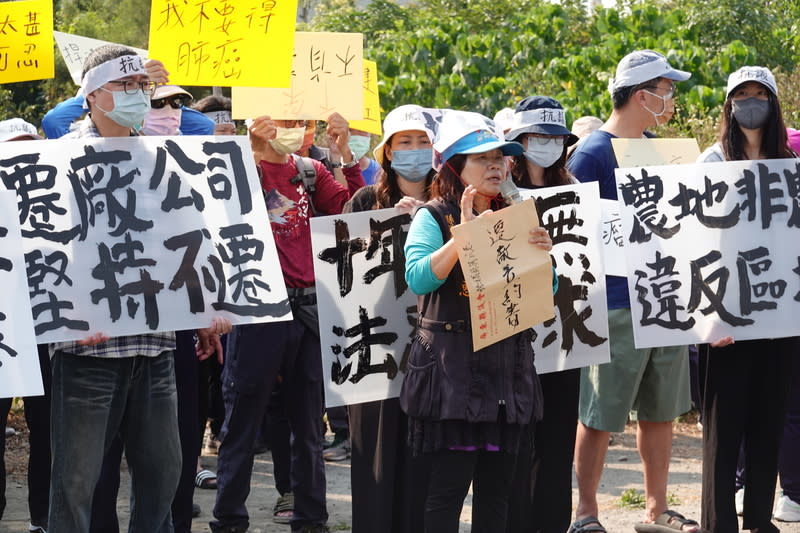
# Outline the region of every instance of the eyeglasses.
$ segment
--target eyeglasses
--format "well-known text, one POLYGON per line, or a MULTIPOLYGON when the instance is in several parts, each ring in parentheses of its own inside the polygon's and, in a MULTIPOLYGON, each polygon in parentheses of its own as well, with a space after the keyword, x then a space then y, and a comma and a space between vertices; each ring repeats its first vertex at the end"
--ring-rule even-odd
POLYGON ((155 89, 156 85, 154 82, 139 82, 131 80, 120 81, 115 80, 113 81, 107 82, 119 86, 125 93, 130 95, 134 94, 140 89, 145 95, 152 95, 155 89))
POLYGON ((305 128, 308 124, 308 121, 302 120, 282 120, 283 124, 282 128, 283 127, 288 128, 296 128, 301 127, 305 128))
POLYGON ((536 134, 529 134, 529 138, 536 139, 537 143, 541 145, 545 145, 552 141, 559 146, 563 146, 565 142, 566 137, 559 135, 555 136, 536 134))
POLYGON ((151 108, 156 109, 160 109, 164 108, 167 103, 170 107, 174 109, 179 109, 183 106, 187 105, 192 99, 185 95, 174 95, 172 96, 156 99, 151 100, 151 108))
POLYGON ((677 89, 674 85, 667 88, 656 86, 645 86, 642 90, 650 94, 659 98, 662 98, 666 100, 673 99, 677 93, 677 89), (665 90, 668 92, 663 96, 662 96, 647 89, 657 90, 662 89, 660 90, 665 90))

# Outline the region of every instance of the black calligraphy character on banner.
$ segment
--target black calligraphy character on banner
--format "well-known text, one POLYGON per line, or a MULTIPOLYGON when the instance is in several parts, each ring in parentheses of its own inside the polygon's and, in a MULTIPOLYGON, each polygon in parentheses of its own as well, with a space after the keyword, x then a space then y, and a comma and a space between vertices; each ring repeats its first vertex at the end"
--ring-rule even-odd
POLYGON ((398 370, 397 364, 391 354, 387 353, 383 364, 372 365, 371 345, 392 345, 399 336, 393 332, 373 334, 371 330, 377 327, 386 325, 387 321, 384 317, 369 318, 366 309, 359 306, 359 324, 346 330, 337 326, 333 326, 333 333, 338 336, 343 336, 347 338, 361 337, 359 340, 344 349, 338 344, 331 346, 332 351, 337 356, 336 360, 332 363, 331 374, 332 381, 339 385, 343 384, 349 377, 349 381, 355 384, 368 375, 385 373, 389 379, 394 379, 398 370), (356 372, 351 378, 352 361, 343 367, 338 357, 341 352, 348 361, 356 351, 358 355, 356 372))
POLYGON ((68 229, 56 231, 53 219, 57 216, 66 214, 66 209, 56 204, 61 198, 61 193, 49 192, 54 188, 57 171, 55 166, 38 164, 40 153, 19 155, 5 160, 0 160, 0 178, 7 189, 16 191, 22 235, 26 237, 40 237, 49 241, 66 244, 76 237, 81 229, 77 225, 68 229))
POLYGON ((103 300, 107 300, 111 319, 115 323, 121 316, 122 298, 127 296, 126 303, 127 313, 130 318, 135 318, 140 305, 132 296, 141 295, 144 300, 144 309, 146 325, 154 331, 159 325, 159 312, 156 297, 165 285, 161 282, 153 279, 148 271, 143 267, 156 265, 156 261, 148 258, 137 258, 135 254, 144 252, 143 242, 132 239, 130 233, 125 233, 125 242, 114 244, 111 248, 105 243, 98 244, 99 262, 91 271, 92 277, 103 282, 103 288, 92 290, 90 294, 92 303, 96 304, 103 300), (130 268, 139 268, 139 279, 135 281, 121 285, 117 277, 130 268))
MULTIPOLYGON (((4 351, 11 357, 17 357, 18 352, 3 342, 5 336, 0 332, 0 351, 4 351)), ((4 313, 0 312, 0 322, 5 321, 7 317, 4 313)), ((0 361, 0 366, 2 366, 2 361, 0 361)))
POLYGON ((637 269, 634 273, 636 277, 635 288, 637 292, 637 300, 642 306, 642 316, 639 323, 644 326, 656 325, 669 329, 679 329, 684 331, 692 328, 696 321, 692 316, 685 320, 680 320, 678 314, 685 311, 685 307, 678 304, 679 296, 676 291, 683 285, 677 278, 680 274, 675 269, 676 259, 671 256, 662 256, 661 251, 656 251, 654 261, 644 264, 655 273, 648 278, 648 273, 637 269), (648 298, 652 294, 659 306, 658 312, 652 317, 653 305, 648 298), (648 284, 643 284, 642 280, 647 280, 648 284))
POLYGON ((73 281, 66 274, 68 263, 68 257, 64 252, 55 251, 45 256, 42 251, 37 249, 25 254, 27 279, 32 306, 32 314, 37 323, 34 330, 37 335, 64 327, 71 330, 82 331, 89 331, 89 323, 81 320, 74 320, 61 316, 62 310, 70 310, 75 309, 73 303, 59 299, 55 293, 42 287, 47 277, 53 277, 49 285, 57 288, 63 283, 69 286, 73 286, 73 281), (50 320, 36 320, 44 313, 50 313, 50 320), (40 302, 42 294, 46 300, 40 302))
POLYGON ((235 184, 237 196, 239 201, 241 215, 250 213, 252 209, 252 197, 247 174, 240 145, 233 141, 225 141, 223 142, 203 142, 203 152, 207 155, 225 155, 229 159, 230 165, 224 159, 217 157, 211 157, 208 161, 207 166, 209 171, 214 172, 207 179, 212 198, 227 200, 231 199, 231 180, 235 184))
POLYGON ((791 211, 789 219, 787 223, 787 227, 800 227, 800 162, 795 167, 794 171, 787 169, 784 170, 784 176, 787 188, 788 196, 791 201, 791 211))
MULTIPOLYGON (((201 174, 205 169, 205 165, 194 161, 185 154, 178 144, 171 140, 166 140, 163 147, 159 146, 156 150, 156 160, 153 172, 149 181, 149 190, 156 190, 160 185, 166 169, 167 152, 175 161, 183 172, 193 176, 201 174)), ((192 206, 199 212, 203 212, 205 207, 203 196, 190 186, 188 195, 181 197, 180 192, 182 180, 180 175, 173 170, 169 176, 166 196, 161 204, 161 209, 166 212, 192 206)))
POLYGON ((692 313, 700 306, 702 295, 710 302, 708 306, 700 310, 704 315, 708 315, 715 311, 722 320, 733 326, 742 326, 752 324, 754 320, 735 316, 724 307, 723 302, 730 274, 729 269, 725 267, 720 267, 703 279, 702 269, 713 264, 721 259, 721 253, 717 250, 713 250, 707 254, 690 262, 691 278, 690 298, 688 303, 687 312, 692 313), (718 282, 716 292, 711 286, 713 282, 718 282))
MULTIPOLYGON (((570 277, 558 274, 558 288, 554 297, 554 301, 561 319, 561 329, 562 335, 561 348, 568 355, 574 347, 574 339, 575 335, 585 345, 592 347, 598 346, 607 340, 588 328, 586 322, 593 314, 592 306, 588 305, 578 313, 574 303, 581 301, 588 302, 589 286, 595 283, 596 279, 589 270, 591 264, 587 256, 582 253, 577 257, 583 270, 580 279, 581 283, 576 283, 570 277)), ((546 347, 557 338, 557 332, 551 332, 544 340, 542 347, 546 347)), ((564 253, 564 261, 569 265, 573 264, 574 258, 568 253, 564 253)))
POLYGON ((406 291, 404 246, 408 232, 403 228, 411 222, 410 214, 402 214, 383 221, 370 219, 370 239, 366 254, 366 260, 372 260, 376 252, 380 249, 380 264, 364 273, 363 280, 365 284, 370 284, 380 275, 390 272, 394 272, 394 280, 395 296, 399 298, 406 291), (392 232, 388 235, 383 235, 387 232, 392 232))
POLYGON ((521 284, 512 284, 504 289, 504 298, 502 303, 505 308, 505 317, 509 326, 514 327, 519 327, 519 322, 520 300, 522 297, 521 284))
POLYGON ((663 184, 659 176, 648 174, 646 169, 641 169, 642 177, 638 180, 631 174, 626 175, 630 182, 619 186, 625 205, 630 205, 637 209, 631 233, 629 237, 630 242, 639 243, 649 242, 653 233, 663 239, 668 239, 675 235, 680 229, 680 223, 668 228, 666 215, 661 214, 660 219, 657 205, 663 196, 663 184), (645 232, 646 227, 651 233, 645 232))
MULTIPOLYGON (((0 257, 0 271, 4 271, 11 272, 13 268, 13 265, 10 259, 4 257, 0 257)), ((8 233, 8 229, 4 227, 0 227, 0 238, 5 238, 8 233)))
POLYGON ((674 219, 679 220, 690 215, 695 216, 700 223, 709 228, 730 228, 739 222, 740 209, 737 203, 728 215, 716 216, 706 214, 703 208, 711 208, 715 203, 719 204, 724 199, 729 188, 727 184, 721 181, 713 184, 709 178, 704 177, 704 189, 702 193, 698 190, 687 187, 684 183, 679 183, 679 193, 668 202, 672 205, 678 207, 682 210, 674 219))
POLYGON ((787 281, 780 279, 770 282, 752 283, 750 277, 751 272, 755 277, 769 270, 773 262, 768 258, 769 250, 763 246, 745 251, 740 251, 736 261, 739 276, 740 294, 740 307, 743 315, 750 315, 753 311, 757 311, 777 308, 777 303, 773 301, 754 301, 753 297, 762 298, 768 294, 771 298, 776 300, 782 297, 787 287, 787 281))
POLYGON ((772 201, 784 198, 784 191, 779 188, 773 188, 772 185, 780 183, 780 175, 775 172, 770 172, 768 166, 762 163, 757 163, 758 176, 748 169, 743 171, 743 177, 734 183, 738 192, 745 197, 741 204, 741 209, 748 211, 748 221, 754 221, 758 212, 760 212, 762 230, 770 227, 773 214, 789 211, 788 206, 782 203, 776 203, 772 201))
POLYGON ((322 250, 318 255, 319 259, 331 264, 336 264, 337 268, 337 281, 339 288, 339 294, 343 297, 350 293, 353 283, 353 255, 367 250, 367 243, 365 239, 361 238, 350 239, 349 226, 344 220, 336 219, 334 223, 335 246, 322 250))
POLYGON ((566 242, 571 242, 585 246, 588 241, 587 237, 571 231, 584 225, 584 220, 578 217, 575 209, 571 209, 567 216, 564 206, 580 204, 580 197, 575 191, 567 191, 548 197, 535 197, 536 209, 540 219, 540 225, 546 229, 552 240, 554 246, 566 242), (545 217, 545 213, 553 209, 558 209, 558 219, 551 214, 545 217))
POLYGON ((204 311, 205 305, 200 277, 194 265, 204 238, 211 239, 210 232, 206 229, 189 232, 171 237, 164 241, 164 245, 168 250, 175 251, 181 248, 187 248, 178 269, 169 285, 169 289, 174 291, 186 286, 189 302, 189 310, 192 314, 204 311))
POLYGON ((117 237, 129 231, 141 232, 152 228, 154 224, 152 220, 144 220, 136 217, 136 193, 130 186, 136 176, 140 174, 139 168, 132 168, 128 173, 123 173, 118 164, 132 160, 131 153, 123 150, 97 151, 90 145, 85 145, 83 155, 70 160, 71 169, 67 174, 73 189, 81 222, 80 241, 85 240, 89 227, 95 225, 95 215, 107 212, 109 235, 117 237), (124 190, 126 199, 124 204, 115 196, 115 192, 124 190))

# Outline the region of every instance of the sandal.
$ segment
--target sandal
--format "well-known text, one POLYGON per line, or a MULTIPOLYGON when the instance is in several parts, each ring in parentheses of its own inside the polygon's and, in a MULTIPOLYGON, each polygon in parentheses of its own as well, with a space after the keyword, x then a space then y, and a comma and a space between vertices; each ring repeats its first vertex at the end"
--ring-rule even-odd
POLYGON ((195 482, 195 486, 202 489, 217 490, 217 475, 207 469, 203 469, 196 473, 195 482))
POLYGON ((602 525, 597 517, 591 515, 582 519, 573 521, 568 530, 568 533, 607 533, 606 529, 602 525))
POLYGON ((273 509, 273 522, 281 524, 289 524, 293 517, 293 505, 294 501, 292 492, 287 492, 286 494, 279 496, 273 509))
POLYGON ((666 510, 657 517, 654 523, 637 523, 634 527, 638 533, 673 533, 676 531, 686 531, 687 533, 700 532, 700 528, 697 521, 685 518, 682 514, 671 510, 666 510), (685 526, 693 526, 697 529, 691 530, 684 530, 685 526))

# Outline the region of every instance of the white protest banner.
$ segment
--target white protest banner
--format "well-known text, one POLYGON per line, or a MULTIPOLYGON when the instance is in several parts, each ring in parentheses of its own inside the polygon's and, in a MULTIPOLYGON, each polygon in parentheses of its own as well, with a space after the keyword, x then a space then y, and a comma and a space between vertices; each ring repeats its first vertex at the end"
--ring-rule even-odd
MULTIPOLYGON (((60 52, 72 79, 75 84, 80 86, 81 82, 81 75, 85 59, 94 49, 107 44, 115 44, 106 41, 55 31, 54 30, 53 35, 55 39, 57 47, 60 52)), ((133 47, 129 47, 142 57, 148 57, 148 51, 143 49, 133 47)))
POLYGON ((627 271, 625 263, 623 229, 619 209, 619 204, 617 200, 600 199, 601 213, 601 238, 604 264, 606 275, 627 277, 627 271))
POLYGON ((635 342, 637 348, 708 342, 730 335, 739 340, 800 335, 800 327, 796 318, 800 312, 800 250, 795 244, 800 236, 800 159, 786 159, 620 169, 616 170, 620 207, 625 233, 625 249, 635 342))
POLYGON ((0 301, 0 398, 31 396, 38 396, 44 394, 33 323, 30 300, 28 295, 22 239, 17 214, 15 193, 0 189, 0 284, 3 288, 3 297, 0 301))
POLYGON ((16 190, 37 339, 39 343, 80 339, 97 331, 113 336, 208 327, 213 316, 226 316, 233 324, 291 319, 291 313, 248 138, 187 136, 67 139, 5 143, 0 148, 0 179, 6 188, 16 190))
POLYGON ((312 218, 311 223, 317 298, 327 407, 359 403, 397 397, 402 383, 406 359, 416 324, 416 297, 407 287, 405 280, 405 261, 403 250, 411 217, 396 209, 379 210, 312 218))
POLYGON ((547 229, 553 241, 553 248, 550 254, 554 260, 559 285, 555 298, 555 318, 533 327, 535 334, 533 344, 537 373, 541 374, 597 364, 607 363, 610 359, 605 278, 601 247, 601 213, 597 183, 589 183, 520 191, 523 198, 533 198, 543 227, 547 229))
POLYGON ((538 225, 537 213, 532 201, 524 201, 517 204, 454 226, 451 229, 469 294, 473 350, 477 351, 490 345, 554 317, 551 259, 546 251, 529 243, 530 230, 538 225))
POLYGON ((695 162, 700 154, 699 146, 695 138, 612 138, 611 142, 619 168, 676 164, 691 164, 695 162))

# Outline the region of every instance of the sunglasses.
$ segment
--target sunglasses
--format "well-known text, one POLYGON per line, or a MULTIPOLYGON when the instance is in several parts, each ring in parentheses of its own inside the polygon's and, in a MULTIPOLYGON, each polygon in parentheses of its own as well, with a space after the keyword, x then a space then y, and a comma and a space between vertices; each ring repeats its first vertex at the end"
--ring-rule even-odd
POLYGON ((159 109, 163 108, 168 103, 172 109, 179 109, 183 106, 187 105, 191 100, 190 98, 185 95, 175 95, 173 96, 151 100, 151 108, 155 109, 159 109))

